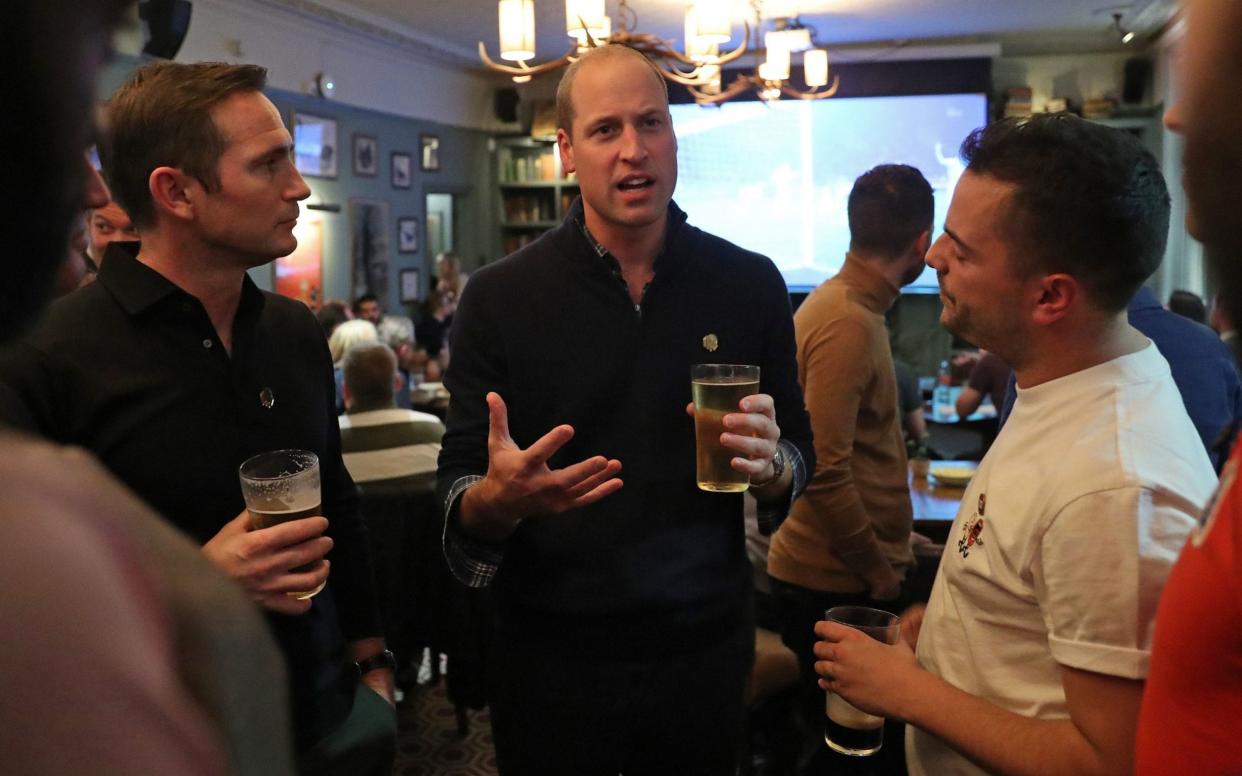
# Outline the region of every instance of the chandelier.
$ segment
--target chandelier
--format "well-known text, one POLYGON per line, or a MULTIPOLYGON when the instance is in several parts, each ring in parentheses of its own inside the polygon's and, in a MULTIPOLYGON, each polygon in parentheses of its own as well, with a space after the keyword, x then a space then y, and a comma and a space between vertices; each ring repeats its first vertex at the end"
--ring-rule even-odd
POLYGON ((822 99, 835 95, 840 81, 835 75, 829 85, 827 51, 814 47, 814 30, 800 21, 795 0, 749 0, 755 24, 742 19, 743 33, 739 46, 722 54, 721 47, 733 37, 729 0, 698 0, 686 8, 683 47, 679 52, 670 40, 636 31, 637 15, 625 0, 619 0, 615 20, 606 14, 604 0, 566 0, 566 34, 572 41, 562 57, 533 66, 527 63, 535 58, 534 0, 498 0, 500 58, 517 65, 498 64, 488 55, 485 45, 479 42, 479 55, 486 67, 511 77, 518 84, 568 65, 587 49, 610 44, 625 45, 647 56, 667 80, 685 87, 699 105, 717 104, 753 90, 766 102, 785 96, 800 99, 822 99), (748 50, 765 55, 752 72, 736 76, 726 88, 722 88, 722 66, 740 58, 748 50), (790 84, 790 73, 793 54, 802 54, 805 91, 790 84), (757 45, 762 34, 762 49, 757 45))

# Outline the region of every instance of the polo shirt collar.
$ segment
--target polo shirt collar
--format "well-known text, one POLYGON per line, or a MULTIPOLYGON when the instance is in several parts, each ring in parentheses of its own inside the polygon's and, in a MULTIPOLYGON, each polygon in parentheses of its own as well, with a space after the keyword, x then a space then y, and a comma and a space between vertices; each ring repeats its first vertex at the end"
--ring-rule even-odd
MULTIPOLYGON (((657 273, 661 272, 672 258, 683 254, 684 243, 688 236, 685 227, 687 214, 670 199, 668 209, 663 246, 655 261, 653 268, 657 273)), ((604 246, 597 241, 586 226, 582 198, 578 195, 571 205, 565 220, 566 225, 572 225, 573 230, 579 234, 593 253, 608 262, 615 264, 615 260, 604 246)))
MULTIPOLYGON (((138 315, 153 307, 165 299, 179 295, 193 298, 190 294, 150 267, 137 260, 141 242, 113 242, 106 248, 98 279, 117 300, 130 316, 138 315)), ((262 309, 263 295, 247 273, 243 278, 238 317, 246 316, 252 310, 262 309)))

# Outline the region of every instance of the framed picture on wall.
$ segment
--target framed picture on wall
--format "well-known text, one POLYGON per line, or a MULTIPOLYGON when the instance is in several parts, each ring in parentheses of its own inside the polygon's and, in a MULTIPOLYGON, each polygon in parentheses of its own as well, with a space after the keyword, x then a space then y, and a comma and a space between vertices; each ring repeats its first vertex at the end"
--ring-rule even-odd
POLYGON ((403 217, 398 219, 398 251, 401 253, 414 253, 418 251, 419 236, 418 229, 418 217, 403 217))
POLYGON ((421 169, 424 171, 439 171, 440 167, 439 152, 439 146, 440 142, 438 136, 430 135, 420 135, 421 162, 421 169))
POLYGON ((293 115, 294 157, 295 166, 301 175, 326 178, 336 178, 338 169, 337 123, 334 119, 295 111, 293 115))
POLYGON ((410 303, 414 303, 419 301, 420 270, 416 269, 402 269, 400 272, 400 300, 402 304, 410 303))
POLYGON ((353 171, 356 176, 373 177, 378 175, 377 141, 375 137, 356 133, 353 137, 353 171))
POLYGON ((391 156, 391 184, 394 188, 403 189, 407 189, 411 188, 412 180, 411 165, 412 167, 412 158, 409 153, 401 152, 393 152, 391 156))
POLYGON ((359 198, 350 198, 349 203, 351 277, 350 297, 355 298, 365 293, 372 293, 381 299, 386 299, 388 292, 390 229, 388 202, 359 198))

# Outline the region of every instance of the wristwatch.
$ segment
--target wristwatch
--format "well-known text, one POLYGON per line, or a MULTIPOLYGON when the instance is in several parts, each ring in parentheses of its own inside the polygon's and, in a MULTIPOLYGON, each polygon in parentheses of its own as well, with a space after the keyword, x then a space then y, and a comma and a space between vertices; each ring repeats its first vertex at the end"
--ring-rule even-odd
POLYGON ((772 459, 773 473, 771 477, 761 482, 755 483, 751 482, 751 487, 756 488, 761 488, 779 479, 783 474, 785 470, 785 461, 782 449, 778 446, 772 459))
POLYGON ((387 669, 395 671, 397 667, 397 662, 394 653, 387 649, 382 651, 360 661, 355 662, 354 665, 360 677, 371 671, 379 669, 387 669))

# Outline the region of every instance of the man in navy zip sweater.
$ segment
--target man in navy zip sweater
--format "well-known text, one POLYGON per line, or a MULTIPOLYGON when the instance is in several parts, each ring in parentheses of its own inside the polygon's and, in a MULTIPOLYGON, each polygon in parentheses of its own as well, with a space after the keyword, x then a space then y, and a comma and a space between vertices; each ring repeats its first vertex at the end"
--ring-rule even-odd
POLYGON ((737 453, 731 465, 747 475, 769 533, 783 518, 813 465, 810 428, 797 380, 792 321, 784 282, 771 262, 690 226, 671 198, 676 179, 676 148, 663 79, 645 58, 630 49, 611 45, 588 53, 567 71, 558 91, 558 141, 565 169, 577 172, 582 194, 561 226, 508 258, 475 273, 460 303, 451 336, 454 359, 445 380, 452 396, 439 466, 439 488, 446 507, 445 554, 457 578, 474 586, 495 583, 502 632, 491 701, 498 761, 502 774, 726 774, 734 771, 754 638, 740 496, 701 492, 696 487, 689 367, 704 362, 758 364, 762 393, 746 398, 727 420, 722 442, 737 453))

